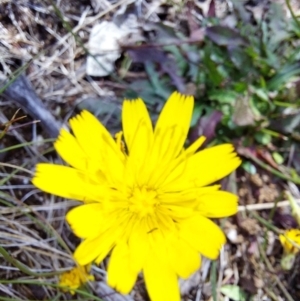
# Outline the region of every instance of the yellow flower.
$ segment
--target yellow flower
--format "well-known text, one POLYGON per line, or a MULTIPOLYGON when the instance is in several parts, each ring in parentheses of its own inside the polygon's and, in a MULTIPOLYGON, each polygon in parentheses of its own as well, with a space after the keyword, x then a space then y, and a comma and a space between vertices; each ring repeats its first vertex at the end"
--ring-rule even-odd
POLYGON ((75 290, 77 289, 89 281, 94 281, 94 276, 90 274, 89 275, 90 269, 90 265, 86 266, 82 266, 78 265, 71 270, 64 273, 63 273, 60 277, 59 285, 65 290, 69 291, 72 295, 75 294, 75 290))
POLYGON ((280 234, 279 239, 283 247, 285 255, 286 254, 297 254, 300 250, 300 230, 298 229, 289 229, 284 232, 284 234, 280 234))
POLYGON ((83 205, 71 210, 67 215, 67 220, 76 235, 83 240, 74 253, 75 259, 82 265, 94 262, 99 263, 111 252, 108 267, 107 278, 108 284, 126 295, 133 287, 138 275, 142 270, 150 298, 154 301, 180 301, 178 277, 187 278, 200 267, 201 259, 199 253, 211 259, 216 259, 222 246, 225 242, 225 236, 219 227, 209 219, 229 216, 237 212, 237 196, 225 191, 220 191, 220 185, 206 186, 228 175, 241 164, 231 144, 224 144, 196 152, 204 141, 205 137, 199 137, 188 149, 183 147, 189 130, 194 102, 193 97, 180 95, 176 92, 170 96, 159 117, 154 130, 146 107, 141 99, 123 101, 122 120, 126 151, 120 145, 120 138, 117 144, 102 124, 90 112, 84 111, 70 120, 73 135, 63 128, 54 146, 60 155, 71 167, 49 164, 38 164, 33 182, 35 186, 47 192, 63 197, 82 201, 83 205))

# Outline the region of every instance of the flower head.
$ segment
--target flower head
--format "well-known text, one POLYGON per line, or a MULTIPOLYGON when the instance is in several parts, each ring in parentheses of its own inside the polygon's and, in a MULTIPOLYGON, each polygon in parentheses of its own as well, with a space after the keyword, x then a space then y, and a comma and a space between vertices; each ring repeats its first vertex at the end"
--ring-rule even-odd
POLYGON ((284 234, 280 234, 279 239, 283 247, 285 255, 286 254, 297 254, 300 250, 300 230, 298 229, 289 229, 284 232, 284 234))
POLYGON ((90 281, 94 281, 94 276, 90 274, 89 275, 90 269, 90 265, 86 266, 80 266, 78 265, 71 270, 64 273, 60 276, 60 278, 59 285, 65 290, 69 291, 72 295, 75 294, 75 290, 79 288, 87 282, 90 281))
POLYGON ((154 129, 146 107, 141 99, 123 101, 122 119, 125 147, 121 145, 119 135, 116 142, 102 124, 90 112, 84 111, 70 120, 70 125, 73 135, 63 128, 55 145, 57 152, 71 167, 51 164, 37 164, 34 185, 45 191, 62 197, 82 201, 83 205, 74 208, 67 215, 67 220, 76 235, 83 240, 74 253, 75 259, 82 265, 94 262, 99 263, 110 253, 107 283, 125 295, 131 291, 139 273, 143 272, 147 289, 151 299, 155 301, 180 301, 178 277, 187 278, 200 267, 201 261, 199 253, 211 259, 216 259, 222 246, 225 242, 225 236, 219 227, 209 219, 229 216, 237 212, 237 196, 225 191, 220 191, 220 185, 207 186, 228 175, 241 164, 231 144, 224 144, 196 152, 204 141, 205 137, 199 137, 189 148, 183 148, 189 130, 194 102, 193 97, 180 95, 177 91, 170 96, 161 113, 154 129))

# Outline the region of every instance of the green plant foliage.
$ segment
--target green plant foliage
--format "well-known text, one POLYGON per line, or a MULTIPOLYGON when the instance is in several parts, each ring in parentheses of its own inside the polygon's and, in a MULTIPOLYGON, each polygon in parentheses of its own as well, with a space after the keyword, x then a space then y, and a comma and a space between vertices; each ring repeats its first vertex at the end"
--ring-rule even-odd
MULTIPOLYGON (((143 53, 149 53, 144 63, 145 71, 148 77, 132 83, 130 87, 154 107, 157 101, 163 101, 175 88, 181 92, 186 92, 181 85, 192 85, 195 98, 195 111, 192 122, 192 127, 197 128, 204 126, 198 119, 205 118, 214 112, 220 112, 222 116, 218 122, 212 126, 214 132, 212 144, 226 141, 230 142, 237 141, 246 148, 264 148, 271 156, 276 150, 275 163, 280 164, 289 159, 287 152, 282 152, 278 149, 288 149, 300 141, 298 133, 300 129, 300 48, 299 44, 300 30, 298 20, 294 17, 288 18, 281 5, 273 2, 263 14, 255 19, 249 17, 249 13, 241 1, 233 0, 234 25, 228 26, 221 20, 213 17, 203 18, 202 27, 190 33, 197 41, 188 39, 187 35, 162 25, 156 25, 155 29, 157 38, 155 42, 161 48, 135 49, 135 59, 142 61, 143 53), (164 55, 158 53, 163 50, 164 55), (170 67, 169 62, 175 65, 170 67)), ((300 173, 300 164, 294 168, 300 173)), ((207 132, 203 127, 201 131, 207 132)))
POLYGON ((239 286, 235 285, 225 285, 221 287, 220 291, 226 296, 235 301, 246 301, 247 299, 247 297, 245 293, 239 286))

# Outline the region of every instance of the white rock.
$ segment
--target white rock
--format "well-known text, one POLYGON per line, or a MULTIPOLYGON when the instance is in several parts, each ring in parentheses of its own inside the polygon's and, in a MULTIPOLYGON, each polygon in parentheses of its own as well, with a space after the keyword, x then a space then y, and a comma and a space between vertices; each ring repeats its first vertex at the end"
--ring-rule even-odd
POLYGON ((90 52, 93 56, 89 55, 87 58, 87 64, 86 71, 88 75, 95 76, 105 76, 110 74, 114 69, 114 64, 116 60, 120 57, 121 53, 120 51, 119 40, 126 35, 127 35, 127 31, 122 30, 113 22, 104 21, 99 24, 96 24, 93 28, 89 39, 88 48, 90 52))

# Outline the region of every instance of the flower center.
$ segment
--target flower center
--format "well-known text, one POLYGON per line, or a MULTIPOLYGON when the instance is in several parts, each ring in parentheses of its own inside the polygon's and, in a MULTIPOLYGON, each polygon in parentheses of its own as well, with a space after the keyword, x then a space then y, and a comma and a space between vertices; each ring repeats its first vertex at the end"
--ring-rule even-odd
POLYGON ((141 187, 143 188, 135 188, 133 189, 129 198, 129 210, 137 214, 141 217, 143 217, 147 215, 151 215, 155 214, 156 209, 159 204, 159 202, 157 198, 157 194, 155 190, 150 189, 146 187, 141 187))

